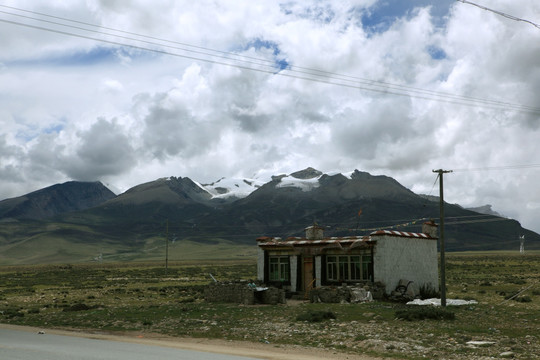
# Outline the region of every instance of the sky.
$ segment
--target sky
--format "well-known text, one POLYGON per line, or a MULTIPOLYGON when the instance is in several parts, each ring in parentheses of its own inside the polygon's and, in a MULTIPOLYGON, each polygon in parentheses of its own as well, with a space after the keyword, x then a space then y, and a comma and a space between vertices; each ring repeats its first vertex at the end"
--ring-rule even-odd
MULTIPOLYGON (((149 1, 91 0, 72 2, 52 0, 0 0, 0 199, 10 198, 68 180, 100 181, 118 194, 138 184, 167 176, 188 177, 204 184, 224 177, 262 178, 312 167, 324 172, 349 172, 355 169, 392 177, 416 193, 438 195, 436 169, 455 170, 444 175, 445 201, 468 207, 490 204, 496 212, 519 220, 524 227, 540 232, 540 103, 540 28, 460 1, 446 0, 253 1, 249 0, 149 1)), ((540 2, 527 0, 478 0, 474 3, 538 24, 540 20, 540 2)))

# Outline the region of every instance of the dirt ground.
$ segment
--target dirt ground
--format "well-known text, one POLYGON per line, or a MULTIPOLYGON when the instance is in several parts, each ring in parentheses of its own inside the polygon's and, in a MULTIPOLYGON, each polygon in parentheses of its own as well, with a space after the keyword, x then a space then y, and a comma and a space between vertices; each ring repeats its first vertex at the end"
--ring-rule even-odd
POLYGON ((175 348, 187 350, 208 352, 238 356, 252 357, 271 360, 284 360, 295 359, 299 360, 322 359, 347 360, 376 360, 381 359, 368 356, 362 356, 340 353, 328 350, 304 348, 296 346, 275 345, 260 343, 232 341, 169 337, 158 334, 115 334, 81 331, 75 331, 44 329, 23 326, 0 324, 0 328, 39 333, 41 331, 51 334, 69 336, 83 337, 87 338, 143 344, 175 348))

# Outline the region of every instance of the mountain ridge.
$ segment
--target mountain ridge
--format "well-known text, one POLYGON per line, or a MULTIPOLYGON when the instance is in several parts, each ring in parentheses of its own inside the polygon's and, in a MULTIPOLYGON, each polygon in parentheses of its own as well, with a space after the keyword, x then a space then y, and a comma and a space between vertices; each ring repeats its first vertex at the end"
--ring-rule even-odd
POLYGON ((34 191, 25 195, 0 201, 0 219, 27 219, 40 220, 56 216, 58 214, 72 211, 83 210, 96 206, 106 201, 113 199, 117 196, 99 181, 91 182, 68 181, 62 184, 55 184, 45 188, 34 191))
MULTIPOLYGON (((49 206, 59 212, 33 219, 19 217, 16 224, 10 224, 8 219, 0 215, 5 226, 0 231, 0 247, 9 245, 12 252, 20 246, 49 241, 54 248, 55 241, 90 247, 106 246, 117 251, 130 251, 144 255, 145 249, 156 249, 155 243, 162 244, 166 229, 176 239, 198 243, 214 243, 220 239, 232 243, 254 246, 254 239, 260 236, 299 236, 306 226, 316 222, 325 227, 327 236, 369 235, 374 229, 389 229, 420 232, 422 222, 428 219, 438 219, 439 211, 438 203, 416 194, 391 177, 354 170, 346 174, 336 173, 325 174, 313 168, 307 168, 296 172, 273 176, 266 182, 260 179, 221 179, 209 184, 201 184, 187 177, 162 178, 135 186, 123 193, 108 199, 99 198, 94 206, 74 209, 49 206)), ((540 247, 540 235, 521 227, 519 222, 492 214, 483 215, 454 204, 445 204, 446 216, 454 221, 447 221, 446 236, 447 251, 508 249, 519 248, 518 235, 526 235, 528 248, 540 247)), ((9 199, 13 208, 25 201, 24 197, 9 199)), ((65 196, 58 196, 62 205, 65 196)))

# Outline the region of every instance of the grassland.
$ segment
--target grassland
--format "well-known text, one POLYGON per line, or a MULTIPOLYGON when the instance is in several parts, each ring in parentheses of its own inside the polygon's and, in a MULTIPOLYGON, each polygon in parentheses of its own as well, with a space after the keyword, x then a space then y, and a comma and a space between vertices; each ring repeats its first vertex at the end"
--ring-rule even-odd
MULTIPOLYGON (((165 234, 139 239, 134 236, 130 242, 120 241, 94 233, 87 226, 59 223, 48 224, 47 231, 41 231, 38 224, 35 228, 30 227, 24 230, 20 236, 13 235, 21 225, 17 223, 3 224, 0 230, 0 265, 49 264, 73 263, 71 264, 87 263, 100 256, 104 261, 111 262, 142 261, 157 261, 165 259, 165 234)), ((174 242, 174 235, 170 233, 168 246, 169 254, 169 259, 178 261, 195 260, 215 260, 228 259, 241 261, 246 258, 254 258, 257 249, 252 245, 239 244, 231 241, 219 238, 207 240, 184 238, 174 242)))
POLYGON ((253 279, 256 273, 256 266, 252 257, 246 256, 245 260, 200 262, 171 262, 166 272, 161 263, 102 263, 67 265, 19 266, 0 266, 0 322, 46 328, 77 329, 88 331, 141 334, 156 333, 179 337, 215 338, 267 343, 280 347, 306 347, 330 349, 346 353, 359 353, 399 359, 483 359, 507 356, 522 359, 540 359, 540 252, 525 254, 500 252, 478 253, 447 254, 447 298, 474 299, 479 304, 448 308, 442 311, 454 313, 452 317, 408 321, 397 315, 412 311, 410 306, 386 301, 357 304, 313 304, 300 301, 290 301, 285 305, 245 305, 206 303, 203 298, 203 287, 211 281, 209 273, 219 280, 253 279), (332 314, 321 321, 311 321, 307 313, 332 314), (470 345, 469 341, 487 341, 488 346, 470 345))

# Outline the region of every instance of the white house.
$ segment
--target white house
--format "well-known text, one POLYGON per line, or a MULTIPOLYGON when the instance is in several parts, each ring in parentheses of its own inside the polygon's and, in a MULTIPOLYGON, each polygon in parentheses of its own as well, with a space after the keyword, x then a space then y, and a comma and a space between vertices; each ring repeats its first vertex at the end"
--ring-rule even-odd
POLYGON ((258 279, 267 284, 284 288, 293 292, 305 292, 315 287, 335 285, 380 282, 384 284, 386 293, 395 290, 401 279, 413 280, 417 286, 429 286, 438 291, 437 225, 431 221, 423 224, 422 233, 381 230, 373 232, 367 236, 331 237, 324 237, 324 228, 314 225, 305 229, 305 237, 294 237, 285 239, 268 237, 258 237, 258 263, 257 267, 258 279))

